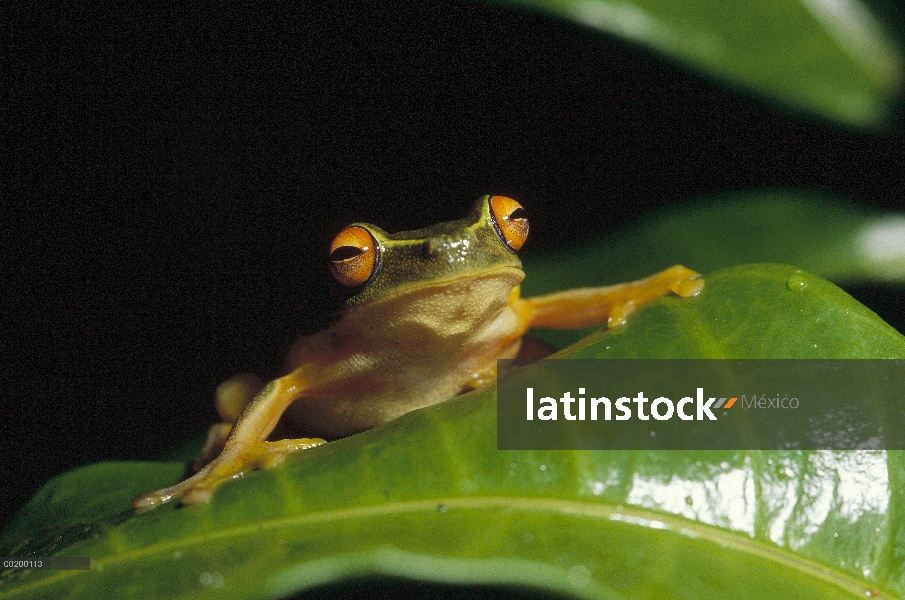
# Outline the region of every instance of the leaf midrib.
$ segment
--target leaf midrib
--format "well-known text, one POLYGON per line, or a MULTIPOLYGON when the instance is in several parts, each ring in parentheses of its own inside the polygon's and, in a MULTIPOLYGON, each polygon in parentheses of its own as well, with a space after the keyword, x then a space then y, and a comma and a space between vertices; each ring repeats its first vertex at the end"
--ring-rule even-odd
MULTIPOLYGON (((250 535, 260 535, 263 531, 274 530, 356 518, 385 516, 426 511, 435 512, 441 503, 449 511, 457 509, 504 509, 529 513, 549 513, 579 517, 602 519, 640 526, 652 526, 694 539, 702 539, 729 549, 775 562, 841 588, 858 596, 863 595, 866 583, 834 569, 796 555, 786 550, 740 534, 680 517, 633 506, 629 507, 545 497, 513 498, 498 496, 451 498, 437 498, 314 512, 290 517, 260 521, 138 548, 122 554, 92 561, 97 564, 108 565, 136 560, 182 548, 250 535)), ((15 590, 9 595, 0 592, 0 598, 8 597, 80 574, 82 571, 61 571, 56 574, 15 590)))

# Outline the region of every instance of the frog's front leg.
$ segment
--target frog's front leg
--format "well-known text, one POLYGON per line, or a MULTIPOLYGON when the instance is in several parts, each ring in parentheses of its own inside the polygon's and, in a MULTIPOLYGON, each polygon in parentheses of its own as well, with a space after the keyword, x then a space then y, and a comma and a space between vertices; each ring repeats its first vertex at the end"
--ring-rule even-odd
POLYGON ((609 286, 589 288, 579 288, 530 298, 510 300, 510 304, 516 312, 524 315, 531 327, 562 329, 580 328, 605 323, 611 328, 624 324, 629 313, 639 306, 668 293, 674 293, 682 297, 695 296, 704 286, 704 281, 698 273, 680 265, 675 266, 641 280, 609 286))
MULTIPOLYGON (((514 288, 508 300, 509 307, 516 315, 513 327, 501 338, 504 342, 496 358, 503 359, 516 358, 529 361, 537 360, 550 354, 552 349, 522 337, 529 328, 576 329, 606 323, 609 328, 624 324, 629 313, 638 307, 652 300, 670 293, 684 297, 695 296, 705 285, 699 273, 680 265, 675 266, 646 278, 632 282, 600 287, 574 289, 528 298, 520 298, 518 287, 514 288)), ((480 387, 497 377, 497 367, 494 362, 481 372, 474 374, 464 387, 463 392, 480 387)))
POLYGON ((266 441, 267 437, 273 430, 286 408, 306 392, 306 383, 298 370, 268 383, 245 409, 232 428, 219 456, 191 477, 180 483, 133 499, 133 506, 139 510, 150 510, 165 502, 179 498, 183 504, 193 504, 209 500, 215 489, 222 483, 239 475, 245 471, 269 467, 282 461, 289 453, 323 444, 324 440, 317 438, 306 438, 273 442, 266 441))

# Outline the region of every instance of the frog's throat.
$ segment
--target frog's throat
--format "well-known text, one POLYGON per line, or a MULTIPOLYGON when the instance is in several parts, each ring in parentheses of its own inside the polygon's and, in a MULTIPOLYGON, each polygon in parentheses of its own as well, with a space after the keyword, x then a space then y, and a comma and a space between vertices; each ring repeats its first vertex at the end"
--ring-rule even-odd
POLYGON ((353 312, 364 307, 377 307, 382 304, 394 302, 405 296, 412 294, 423 294, 426 290, 457 287, 467 282, 476 282, 480 280, 490 279, 509 280, 508 286, 510 291, 519 285, 526 275, 519 265, 504 265, 475 271, 464 274, 460 273, 426 282, 409 284, 398 289, 385 292, 381 296, 369 299, 362 302, 345 307, 339 314, 353 312))

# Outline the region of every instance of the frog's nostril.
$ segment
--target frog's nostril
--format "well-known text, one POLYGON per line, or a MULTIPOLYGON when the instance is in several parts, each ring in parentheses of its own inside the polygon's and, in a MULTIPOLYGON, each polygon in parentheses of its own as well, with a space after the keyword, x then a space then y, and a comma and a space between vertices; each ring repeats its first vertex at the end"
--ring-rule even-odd
POLYGON ((422 245, 423 254, 425 258, 430 258, 436 255, 438 251, 442 244, 439 240, 431 239, 426 239, 422 245))

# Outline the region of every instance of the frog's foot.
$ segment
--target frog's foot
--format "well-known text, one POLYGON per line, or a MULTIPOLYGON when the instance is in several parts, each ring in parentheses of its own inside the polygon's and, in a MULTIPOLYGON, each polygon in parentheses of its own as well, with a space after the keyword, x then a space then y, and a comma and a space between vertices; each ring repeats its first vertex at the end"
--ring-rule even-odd
POLYGON ((680 265, 676 265, 659 273, 638 281, 610 286, 591 288, 581 288, 535 297, 517 300, 516 311, 527 310, 530 327, 562 329, 580 328, 603 323, 612 328, 624 324, 628 315, 636 308, 656 298, 671 293, 684 297, 697 295, 704 288, 704 281, 698 273, 680 265))
MULTIPOLYGON (((324 444, 325 440, 312 438, 286 440, 275 442, 266 441, 267 437, 272 433, 280 417, 289 405, 304 394, 307 388, 307 381, 302 371, 298 369, 268 383, 245 408, 232 427, 225 441, 222 451, 217 458, 201 468, 194 476, 174 486, 141 496, 133 500, 133 506, 140 511, 150 510, 164 503, 181 497, 183 504, 191 504, 208 500, 219 485, 225 481, 235 478, 250 470, 267 468, 282 461, 288 453, 324 444)), ((215 432, 215 438, 220 438, 219 434, 215 432)))
POLYGON ((209 501, 217 487, 226 481, 240 477, 248 471, 269 468, 282 462, 288 454, 324 444, 325 440, 317 438, 302 438, 282 440, 273 442, 256 442, 240 448, 236 447, 229 448, 191 477, 173 486, 165 488, 135 498, 132 503, 134 508, 140 512, 145 512, 172 500, 179 499, 184 506, 209 501))

